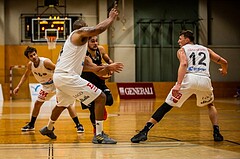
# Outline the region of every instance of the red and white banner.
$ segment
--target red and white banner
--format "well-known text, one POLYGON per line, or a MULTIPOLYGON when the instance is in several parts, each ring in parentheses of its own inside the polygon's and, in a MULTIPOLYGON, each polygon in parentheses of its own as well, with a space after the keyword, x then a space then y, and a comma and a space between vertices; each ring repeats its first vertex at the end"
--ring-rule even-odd
POLYGON ((155 93, 153 85, 153 83, 117 83, 118 91, 121 99, 145 99, 156 98, 155 93))

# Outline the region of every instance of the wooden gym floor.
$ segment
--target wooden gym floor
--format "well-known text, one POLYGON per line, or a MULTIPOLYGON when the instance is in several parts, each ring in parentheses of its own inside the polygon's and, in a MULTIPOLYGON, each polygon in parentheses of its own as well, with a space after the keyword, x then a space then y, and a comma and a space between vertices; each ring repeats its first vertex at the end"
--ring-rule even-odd
POLYGON ((130 138, 143 127, 152 114, 164 100, 163 99, 155 100, 117 100, 112 107, 107 107, 109 117, 104 123, 104 131, 119 142, 115 145, 96 145, 91 143, 93 135, 92 131, 92 127, 90 123, 88 110, 82 110, 78 103, 76 107, 80 121, 84 126, 85 132, 81 134, 77 134, 73 120, 69 117, 68 112, 64 112, 55 124, 57 140, 52 141, 39 133, 39 129, 47 124, 51 109, 55 105, 55 101, 47 101, 43 106, 35 126, 36 131, 30 132, 21 132, 20 130, 29 120, 33 102, 26 100, 17 100, 0 102, 0 158, 3 159, 51 159, 75 159, 73 158, 94 159, 153 159, 157 158, 172 159, 190 159, 194 158, 199 159, 210 159, 214 158, 229 159, 240 159, 240 101, 233 98, 229 99, 216 99, 215 104, 218 110, 219 116, 219 123, 221 132, 225 139, 223 142, 214 142, 212 135, 212 127, 208 115, 207 107, 200 108, 195 105, 195 99, 190 99, 184 104, 182 108, 176 108, 171 110, 160 123, 153 127, 149 134, 149 139, 145 142, 138 144, 134 144, 130 142, 130 138))

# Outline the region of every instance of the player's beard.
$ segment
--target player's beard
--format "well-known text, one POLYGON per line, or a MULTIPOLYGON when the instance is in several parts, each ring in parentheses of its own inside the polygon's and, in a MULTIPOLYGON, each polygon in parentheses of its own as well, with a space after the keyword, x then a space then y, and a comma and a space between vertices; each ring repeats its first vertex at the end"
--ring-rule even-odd
POLYGON ((97 49, 97 45, 95 48, 95 46, 91 48, 90 47, 88 48, 92 51, 96 51, 97 49))

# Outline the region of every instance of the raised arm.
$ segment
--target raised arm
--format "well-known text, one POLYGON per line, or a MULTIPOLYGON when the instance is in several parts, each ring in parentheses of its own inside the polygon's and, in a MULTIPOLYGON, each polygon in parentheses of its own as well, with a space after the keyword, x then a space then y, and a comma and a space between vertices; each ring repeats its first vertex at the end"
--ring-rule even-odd
POLYGON ((109 12, 109 17, 95 26, 91 27, 86 27, 86 26, 79 29, 75 31, 75 33, 73 34, 71 39, 73 44, 78 45, 82 45, 86 42, 88 37, 95 36, 99 35, 100 34, 106 30, 112 23, 116 18, 118 16, 118 12, 115 8, 111 8, 113 9, 109 12))
POLYGON ((27 68, 25 72, 21 78, 21 79, 17 86, 13 91, 13 94, 17 94, 20 88, 27 79, 29 76, 31 72, 31 63, 30 61, 27 65, 27 68))
POLYGON ((227 60, 222 57, 216 53, 212 50, 208 48, 208 52, 209 50, 211 60, 217 64, 219 64, 221 67, 219 70, 222 75, 225 76, 227 74, 228 68, 228 64, 227 60))

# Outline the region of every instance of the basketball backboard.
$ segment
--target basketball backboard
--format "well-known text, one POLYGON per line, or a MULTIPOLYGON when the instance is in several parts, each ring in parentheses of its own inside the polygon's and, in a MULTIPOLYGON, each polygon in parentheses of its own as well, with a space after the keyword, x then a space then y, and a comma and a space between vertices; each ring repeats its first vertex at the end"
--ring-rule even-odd
POLYGON ((72 30, 72 25, 71 18, 60 18, 57 16, 50 16, 47 18, 32 18, 32 36, 31 38, 32 42, 46 42, 47 40, 46 34, 46 30, 48 30, 47 33, 51 34, 51 32, 51 30, 54 35, 57 33, 58 34, 58 38, 57 41, 59 42, 63 42, 65 41, 72 30), (50 32, 48 32, 49 30, 50 32))

